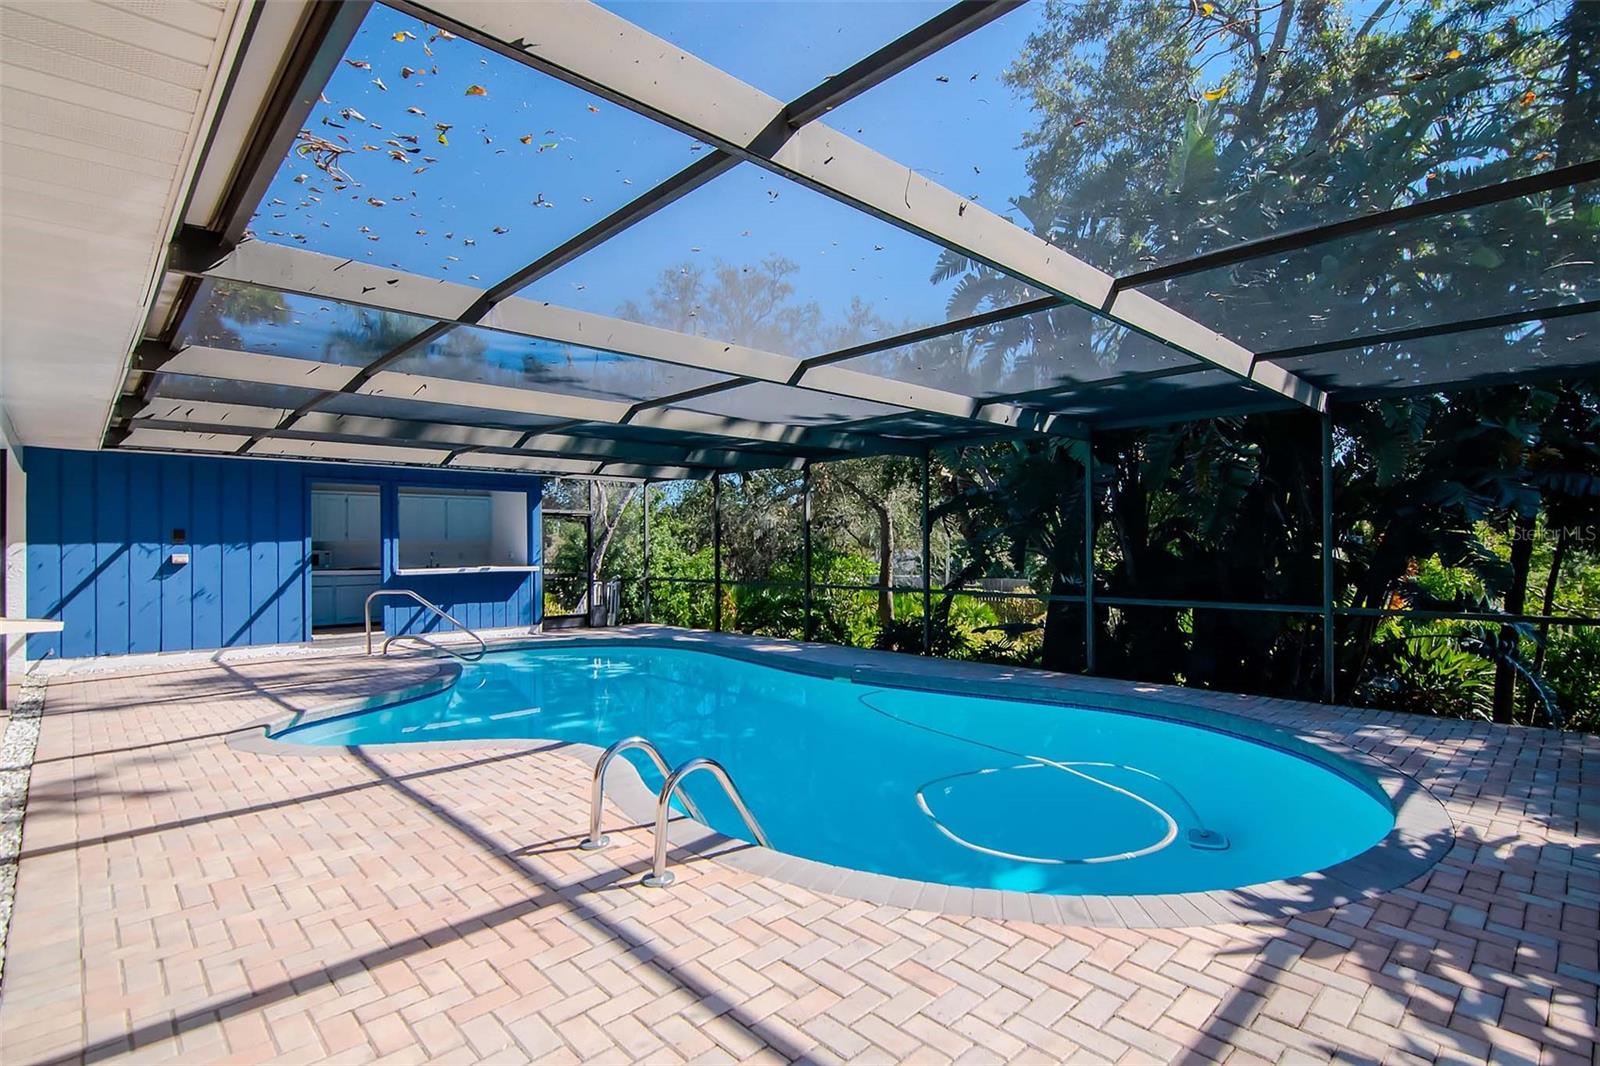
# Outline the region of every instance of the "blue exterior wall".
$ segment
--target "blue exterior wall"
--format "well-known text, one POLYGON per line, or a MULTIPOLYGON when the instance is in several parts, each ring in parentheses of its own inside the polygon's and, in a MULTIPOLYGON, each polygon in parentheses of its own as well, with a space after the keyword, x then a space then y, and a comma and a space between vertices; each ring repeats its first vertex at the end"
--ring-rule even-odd
MULTIPOLYGON (((542 573, 397 575, 399 487, 424 485, 526 491, 529 499, 530 562, 541 564, 540 481, 538 477, 245 459, 28 448, 21 457, 27 480, 27 598, 29 615, 62 620, 63 632, 30 636, 27 657, 80 657, 296 642, 310 639, 310 489, 317 482, 376 484, 382 500, 382 580, 385 588, 412 588, 473 628, 530 626, 542 620, 542 573), (191 554, 187 566, 169 562, 174 550, 191 554), (174 530, 184 530, 184 544, 174 542, 174 530)), ((394 599, 383 611, 386 632, 428 632, 451 628, 420 608, 394 599)))

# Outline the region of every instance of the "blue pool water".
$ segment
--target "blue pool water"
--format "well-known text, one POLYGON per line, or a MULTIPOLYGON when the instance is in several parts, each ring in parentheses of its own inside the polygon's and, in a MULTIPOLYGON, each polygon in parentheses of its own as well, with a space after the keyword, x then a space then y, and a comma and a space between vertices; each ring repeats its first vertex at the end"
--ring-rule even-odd
MULTIPOLYGON (((632 734, 646 736, 673 766, 695 756, 713 757, 726 767, 777 850, 836 865, 946 884, 1068 894, 1139 894, 1237 887, 1325 868, 1375 845, 1394 825, 1390 808, 1351 765, 1343 772, 1274 747, 1157 717, 876 686, 806 675, 701 651, 597 644, 499 652, 464 666, 459 683, 438 695, 289 729, 279 740, 340 746, 493 738, 544 738, 604 746, 632 734), (1222 838, 1225 848, 1199 846, 1222 838)), ((749 835, 710 777, 697 774, 686 787, 714 828, 738 839, 749 835)), ((662 781, 638 752, 628 757, 653 789, 662 781)))

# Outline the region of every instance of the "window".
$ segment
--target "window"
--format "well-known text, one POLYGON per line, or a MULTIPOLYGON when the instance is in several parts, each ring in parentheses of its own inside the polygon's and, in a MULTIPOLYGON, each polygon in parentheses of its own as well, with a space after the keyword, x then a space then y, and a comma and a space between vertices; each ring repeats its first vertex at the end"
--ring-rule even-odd
POLYGON ((450 570, 496 568, 529 568, 528 501, 525 491, 460 490, 424 488, 400 488, 398 502, 399 569, 403 572, 410 570, 450 570))

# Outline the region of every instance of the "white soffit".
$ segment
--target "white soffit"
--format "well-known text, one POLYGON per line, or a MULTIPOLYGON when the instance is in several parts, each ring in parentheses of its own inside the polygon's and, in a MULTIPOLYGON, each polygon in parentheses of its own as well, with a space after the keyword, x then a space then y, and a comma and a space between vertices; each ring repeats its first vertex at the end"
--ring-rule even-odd
POLYGON ((143 325, 157 273, 250 12, 246 0, 147 0, 136 5, 85 0, 6 0, 0 7, 0 345, 0 399, 21 444, 96 449, 120 386, 131 345, 143 325))

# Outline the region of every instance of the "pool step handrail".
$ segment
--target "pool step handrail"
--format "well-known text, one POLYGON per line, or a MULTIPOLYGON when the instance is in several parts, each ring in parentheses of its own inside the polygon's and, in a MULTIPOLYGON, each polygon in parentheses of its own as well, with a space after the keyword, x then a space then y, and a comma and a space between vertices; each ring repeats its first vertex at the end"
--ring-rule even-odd
POLYGON ((374 600, 385 597, 402 597, 414 600, 424 608, 468 635, 478 644, 478 651, 472 655, 465 654, 442 644, 438 644, 417 634, 396 634, 387 638, 382 647, 382 655, 387 656, 389 646, 397 640, 413 639, 463 660, 474 661, 483 657, 487 652, 487 646, 480 635, 437 605, 411 589, 377 589, 367 596, 363 608, 364 623, 367 655, 373 654, 373 627, 370 608, 374 600))
POLYGON ((667 869, 668 849, 667 825, 671 800, 674 794, 680 791, 682 781, 691 774, 702 770, 710 772, 718 781, 760 846, 770 848, 770 841, 746 805, 728 773, 718 762, 708 758, 694 758, 683 764, 668 776, 658 796, 654 829, 655 845, 651 873, 641 880, 645 887, 667 887, 675 881, 675 875, 667 869))
MULTIPOLYGON (((619 740, 604 751, 596 764, 592 777, 590 824, 588 836, 578 844, 579 848, 588 851, 605 849, 611 842, 609 836, 602 834, 601 828, 605 773, 613 760, 626 750, 640 750, 650 759, 664 779, 672 777, 672 771, 656 747, 645 737, 636 735, 619 740)), ((702 822, 706 821, 693 801, 686 794, 681 798, 691 817, 702 822)))

